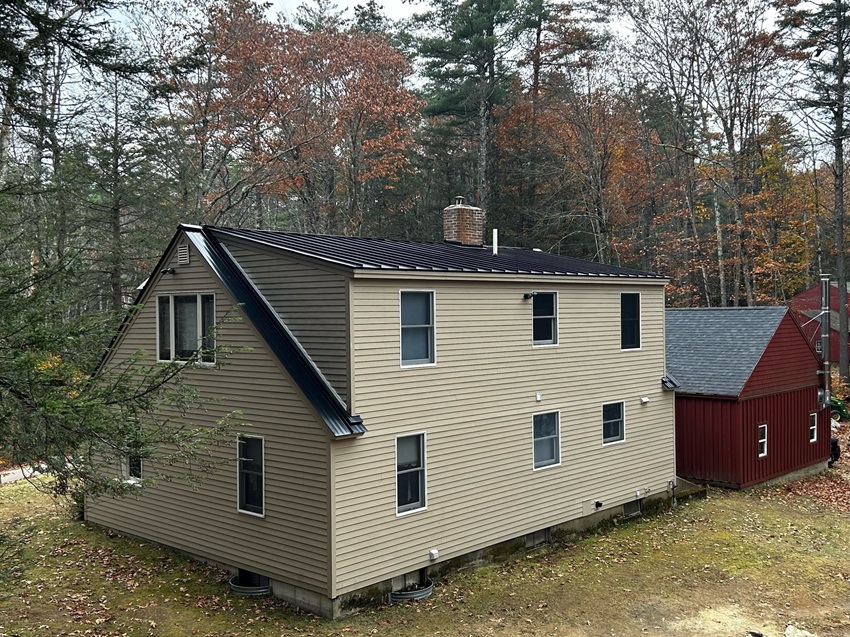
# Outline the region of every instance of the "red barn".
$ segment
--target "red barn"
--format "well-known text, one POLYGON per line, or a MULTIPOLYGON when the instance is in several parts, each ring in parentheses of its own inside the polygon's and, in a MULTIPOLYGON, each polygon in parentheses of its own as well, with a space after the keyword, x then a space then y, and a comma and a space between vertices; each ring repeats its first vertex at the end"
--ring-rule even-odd
MULTIPOLYGON (((820 317, 822 302, 820 285, 816 285, 796 295, 789 300, 788 305, 794 311, 808 342, 820 353, 821 330, 820 317)), ((840 303, 850 302, 850 295, 845 294, 843 299, 840 298, 837 285, 830 284, 830 346, 829 359, 831 363, 837 363, 839 359, 840 348, 838 325, 839 327, 838 310, 840 303)))
POLYGON ((810 345, 793 315, 787 307, 752 307, 748 308, 695 308, 666 310, 666 341, 667 369, 680 385, 676 395, 676 440, 677 474, 687 480, 735 488, 743 488, 793 472, 825 470, 830 452, 831 425, 830 410, 819 407, 820 359, 810 345))

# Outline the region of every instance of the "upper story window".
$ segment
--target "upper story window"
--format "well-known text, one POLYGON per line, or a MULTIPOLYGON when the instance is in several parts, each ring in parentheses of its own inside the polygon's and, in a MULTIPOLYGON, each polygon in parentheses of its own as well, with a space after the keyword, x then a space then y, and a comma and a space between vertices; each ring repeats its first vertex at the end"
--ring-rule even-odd
POLYGON ((550 412, 549 413, 537 414, 533 415, 533 460, 535 469, 560 464, 560 443, 559 412, 550 412))
POLYGON ((237 441, 238 465, 238 511, 260 515, 264 515, 264 438, 255 436, 239 435, 237 441))
POLYGON ((767 454, 767 424, 762 424, 758 426, 758 457, 765 457, 767 454))
POLYGON ((215 341, 214 337, 215 315, 215 298, 213 294, 176 294, 157 296, 158 334, 158 361, 187 360, 201 350, 199 361, 206 363, 215 363, 215 341))
POLYGON ((401 362, 402 366, 426 365, 435 363, 434 293, 429 291, 402 291, 400 295, 401 335, 401 362))
POLYGON ((602 405, 602 416, 603 444, 607 444, 624 440, 624 402, 617 402, 602 405))
POLYGON ((415 511, 426 507, 425 441, 424 433, 406 436, 396 438, 397 508, 397 514, 415 511))
POLYGON ((558 338, 557 299, 557 293, 553 292, 535 292, 532 298, 533 308, 533 344, 538 345, 557 344, 558 338))
POLYGON ((817 412, 809 414, 809 442, 817 442, 817 412))
POLYGON ((640 293, 621 293, 621 349, 639 349, 641 345, 640 314, 640 293))

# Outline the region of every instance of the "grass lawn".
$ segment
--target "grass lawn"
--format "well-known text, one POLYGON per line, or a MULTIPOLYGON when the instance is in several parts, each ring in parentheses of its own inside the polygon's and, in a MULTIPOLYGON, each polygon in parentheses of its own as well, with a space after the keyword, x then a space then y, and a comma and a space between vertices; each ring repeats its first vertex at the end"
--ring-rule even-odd
POLYGON ((767 637, 782 636, 788 622, 822 636, 850 636, 850 473, 839 466, 829 474, 784 486, 739 493, 712 490, 706 499, 681 504, 672 512, 623 524, 566 545, 549 547, 490 566, 456 573, 440 581, 429 600, 371 609, 342 621, 330 621, 299 612, 275 599, 246 599, 233 595, 226 586, 226 574, 191 561, 162 548, 119 537, 71 520, 25 482, 0 486, 0 529, 8 529, 14 549, 0 556, 0 637, 75 635, 106 636, 265 636, 426 635, 689 636, 733 637, 754 629, 767 637))

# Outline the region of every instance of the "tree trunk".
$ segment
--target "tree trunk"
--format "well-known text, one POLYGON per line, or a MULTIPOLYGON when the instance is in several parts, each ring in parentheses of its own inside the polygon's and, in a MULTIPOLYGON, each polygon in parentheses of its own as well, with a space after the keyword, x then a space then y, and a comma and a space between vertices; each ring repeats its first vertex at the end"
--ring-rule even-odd
POLYGON ((726 285, 724 249, 722 227, 721 213, 717 195, 717 187, 716 183, 713 190, 714 198, 713 204, 716 239, 716 249, 720 294, 720 306, 725 308, 728 304, 728 297, 726 285))

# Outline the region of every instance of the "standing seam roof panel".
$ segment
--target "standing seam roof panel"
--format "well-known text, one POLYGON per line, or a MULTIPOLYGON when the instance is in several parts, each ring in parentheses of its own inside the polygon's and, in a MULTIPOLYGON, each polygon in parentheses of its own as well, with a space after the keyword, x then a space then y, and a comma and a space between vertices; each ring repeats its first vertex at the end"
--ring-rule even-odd
POLYGON ((207 229, 217 237, 240 239, 287 251, 354 269, 399 271, 464 272, 502 274, 521 274, 653 279, 666 280, 662 275, 557 255, 525 248, 501 247, 495 256, 490 246, 472 246, 453 243, 433 243, 325 235, 308 235, 279 232, 211 227, 207 229))

